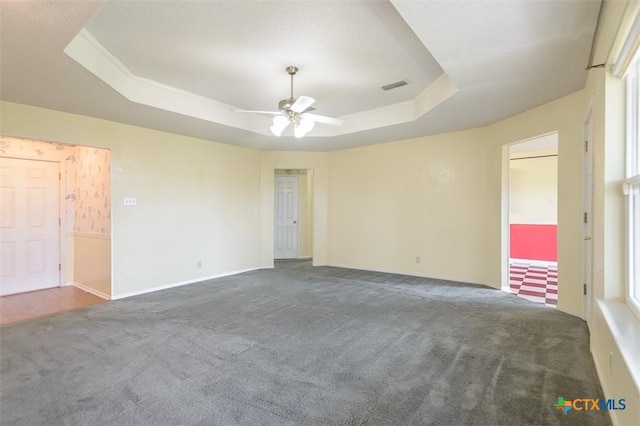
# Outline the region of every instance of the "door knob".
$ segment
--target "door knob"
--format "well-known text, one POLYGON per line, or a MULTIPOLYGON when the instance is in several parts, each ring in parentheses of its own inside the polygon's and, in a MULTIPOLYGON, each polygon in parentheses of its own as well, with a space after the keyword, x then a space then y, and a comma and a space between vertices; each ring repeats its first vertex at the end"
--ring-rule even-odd
POLYGON ((293 224, 297 224, 297 221, 295 220, 294 219, 293 224))
POLYGON ((588 236, 585 236, 584 239, 586 241, 590 241, 592 238, 588 236))

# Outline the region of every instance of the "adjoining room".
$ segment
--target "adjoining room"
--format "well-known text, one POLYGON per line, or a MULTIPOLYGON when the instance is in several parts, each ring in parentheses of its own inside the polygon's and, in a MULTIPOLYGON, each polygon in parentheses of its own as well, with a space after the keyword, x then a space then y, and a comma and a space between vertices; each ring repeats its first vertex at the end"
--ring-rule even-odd
POLYGON ((509 145, 510 158, 509 165, 509 291, 528 300, 552 306, 557 306, 558 282, 557 245, 558 175, 558 139, 557 132, 547 135, 509 145))
POLYGON ((107 149, 4 136, 0 136, 2 151, 1 166, 3 216, 3 255, 13 260, 3 264, 2 285, 0 286, 1 324, 103 302, 111 298, 111 176, 110 153, 107 149))

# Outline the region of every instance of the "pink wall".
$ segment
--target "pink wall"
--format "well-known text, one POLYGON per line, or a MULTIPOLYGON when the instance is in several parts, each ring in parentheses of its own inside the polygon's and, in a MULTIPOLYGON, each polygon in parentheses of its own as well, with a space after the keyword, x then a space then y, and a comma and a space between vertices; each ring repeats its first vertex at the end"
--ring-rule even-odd
POLYGON ((557 225, 510 224, 510 258, 550 261, 557 262, 557 225))

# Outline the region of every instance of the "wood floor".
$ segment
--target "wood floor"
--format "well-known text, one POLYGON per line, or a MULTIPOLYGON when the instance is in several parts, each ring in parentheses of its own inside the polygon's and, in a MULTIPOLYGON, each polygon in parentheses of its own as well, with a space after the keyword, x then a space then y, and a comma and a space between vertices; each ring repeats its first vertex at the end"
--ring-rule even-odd
POLYGON ((26 320, 55 313, 106 302, 106 300, 73 286, 66 286, 20 294, 0 297, 0 325, 26 320))

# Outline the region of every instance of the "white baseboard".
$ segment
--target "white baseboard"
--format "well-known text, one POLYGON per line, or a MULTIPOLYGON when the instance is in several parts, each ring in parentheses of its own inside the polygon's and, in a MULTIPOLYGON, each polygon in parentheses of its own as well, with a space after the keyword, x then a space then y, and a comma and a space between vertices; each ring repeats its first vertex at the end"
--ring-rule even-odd
POLYGON ((80 283, 74 282, 72 283, 71 283, 74 287, 78 288, 84 291, 95 295, 103 299, 107 300, 111 300, 110 296, 102 292, 89 287, 80 283))
POLYGON ((428 274, 421 274, 413 272, 399 271, 382 269, 378 269, 359 267, 332 263, 326 266, 329 266, 350 269, 368 271, 386 273, 403 275, 442 280, 464 283, 469 284, 481 285, 500 290, 500 287, 495 287, 491 285, 484 282, 477 281, 454 277, 443 276, 428 274))
POLYGON ((571 309, 566 308, 559 305, 557 305, 556 308, 557 310, 577 317, 582 319, 582 314, 578 312, 571 309))
POLYGON ((557 267, 557 261, 551 261, 537 260, 527 259, 513 258, 509 258, 509 262, 512 263, 524 263, 532 265, 551 266, 553 266, 557 267))
POLYGON ((192 279, 149 288, 116 295, 112 295, 111 300, 116 300, 163 290, 200 282, 222 277, 229 276, 261 269, 266 269, 262 267, 257 267, 240 270, 232 271, 219 274, 192 279))

